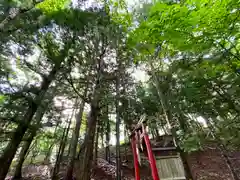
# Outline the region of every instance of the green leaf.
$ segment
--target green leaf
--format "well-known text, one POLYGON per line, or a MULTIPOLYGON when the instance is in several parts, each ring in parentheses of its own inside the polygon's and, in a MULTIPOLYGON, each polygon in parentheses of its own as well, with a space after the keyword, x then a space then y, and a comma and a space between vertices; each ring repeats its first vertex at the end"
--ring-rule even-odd
POLYGON ((0 95, 0 104, 1 104, 5 101, 6 97, 4 95, 0 95))
POLYGON ((70 3, 70 0, 44 0, 44 1, 36 5, 36 8, 42 10, 44 14, 49 15, 50 15, 56 12, 65 8, 66 4, 70 3))

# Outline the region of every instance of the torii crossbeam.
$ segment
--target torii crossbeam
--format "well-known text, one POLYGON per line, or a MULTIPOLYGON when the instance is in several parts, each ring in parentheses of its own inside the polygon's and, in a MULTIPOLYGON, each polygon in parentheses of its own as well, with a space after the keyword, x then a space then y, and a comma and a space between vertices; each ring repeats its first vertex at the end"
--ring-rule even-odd
POLYGON ((150 140, 148 135, 146 131, 146 127, 145 125, 146 123, 145 116, 143 116, 135 127, 130 136, 133 154, 134 159, 135 175, 135 180, 140 180, 140 173, 139 168, 140 162, 139 155, 137 152, 139 149, 138 145, 139 143, 141 147, 143 142, 144 144, 145 142, 147 153, 148 159, 150 164, 152 176, 153 180, 160 180, 158 173, 157 167, 156 165, 156 161, 152 151, 150 140))

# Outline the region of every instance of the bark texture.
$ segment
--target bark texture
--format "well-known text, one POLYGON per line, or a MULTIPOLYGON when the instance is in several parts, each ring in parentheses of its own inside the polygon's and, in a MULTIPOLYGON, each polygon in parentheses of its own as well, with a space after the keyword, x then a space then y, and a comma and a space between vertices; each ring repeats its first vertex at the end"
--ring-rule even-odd
POLYGON ((78 142, 80 128, 81 126, 82 119, 84 107, 85 104, 84 101, 82 101, 79 108, 79 111, 76 116, 76 122, 75 129, 72 135, 70 150, 70 154, 68 162, 67 173, 66 172, 65 180, 69 180, 72 179, 73 170, 74 166, 74 161, 76 154, 76 150, 78 142))
POLYGON ((119 99, 120 95, 119 88, 119 79, 117 79, 116 82, 116 100, 115 104, 116 112, 116 168, 117 166, 116 173, 117 177, 116 178, 117 180, 121 180, 121 164, 120 147, 120 128, 121 120, 119 108, 119 99))
POLYGON ((83 166, 79 179, 80 180, 88 180, 90 179, 91 171, 93 156, 93 150, 94 140, 96 128, 97 121, 99 110, 98 106, 96 106, 93 104, 91 104, 91 110, 89 115, 87 132, 86 133, 85 144, 86 142, 86 147, 84 150, 83 166))
POLYGON ((22 140, 27 130, 29 125, 39 106, 44 97, 45 94, 54 78, 55 78, 56 74, 60 67, 55 65, 54 67, 48 76, 42 81, 40 90, 35 100, 34 100, 30 103, 26 113, 25 114, 23 118, 23 123, 18 125, 11 139, 0 158, 1 165, 0 170, 0 180, 4 180, 8 172, 9 168, 18 148, 18 147, 22 140))
POLYGON ((15 173, 13 179, 21 179, 22 177, 22 166, 23 164, 27 153, 34 138, 36 134, 36 132, 32 132, 27 140, 24 144, 22 148, 19 156, 18 163, 15 169, 15 173))

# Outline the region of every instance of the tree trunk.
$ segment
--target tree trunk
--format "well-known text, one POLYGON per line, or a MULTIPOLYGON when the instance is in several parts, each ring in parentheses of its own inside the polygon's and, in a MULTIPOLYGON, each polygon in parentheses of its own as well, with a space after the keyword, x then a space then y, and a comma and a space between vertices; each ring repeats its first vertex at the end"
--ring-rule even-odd
MULTIPOLYGON (((80 156, 81 154, 84 150, 85 149, 85 140, 84 141, 80 146, 80 147, 77 158, 79 160, 80 159, 80 156)), ((85 139, 85 138, 84 138, 85 139)))
POLYGON ((79 160, 82 153, 83 153, 86 146, 86 140, 85 142, 86 136, 88 125, 88 123, 86 123, 86 126, 84 138, 83 142, 80 144, 79 153, 78 151, 77 159, 79 160))
POLYGON ((46 79, 45 77, 43 81, 41 84, 40 93, 37 94, 36 100, 29 105, 28 109, 23 118, 23 123, 18 125, 18 126, 10 141, 4 151, 1 157, 0 158, 1 165, 0 170, 0 180, 4 180, 8 172, 9 168, 18 148, 18 147, 22 140, 24 135, 26 132, 30 123, 40 104, 44 96, 55 76, 59 68, 56 64, 50 73, 46 79))
POLYGON ((60 160, 62 148, 64 149, 63 147, 65 143, 64 141, 65 137, 65 132, 66 134, 67 126, 66 128, 65 126, 64 131, 62 135, 62 138, 59 146, 58 153, 57 153, 55 165, 52 173, 52 180, 57 180, 58 178, 58 174, 61 161, 60 160))
POLYGON ((101 89, 103 76, 103 72, 104 66, 103 67, 104 62, 103 57, 105 53, 105 49, 103 47, 102 52, 102 53, 97 61, 96 67, 97 73, 94 90, 93 93, 93 97, 91 98, 90 107, 90 113, 88 119, 88 125, 85 138, 85 142, 86 147, 84 150, 83 165, 81 174, 79 178, 79 180, 89 180, 91 175, 91 171, 93 156, 94 137, 95 137, 96 126, 100 110, 99 103, 100 105, 101 93, 101 89))
POLYGON ((125 125, 124 127, 124 161, 128 160, 127 159, 127 154, 128 140, 127 129, 125 125))
POLYGON ((99 137, 100 125, 97 124, 96 136, 95 137, 94 152, 94 160, 93 160, 96 166, 97 164, 98 150, 98 141, 99 137))
POLYGON ((155 139, 156 136, 154 131, 153 128, 150 128, 150 131, 153 139, 155 139))
POLYGON ((86 147, 84 151, 83 166, 79 179, 80 180, 88 180, 90 179, 91 171, 93 156, 93 149, 94 139, 96 127, 97 120, 99 112, 99 107, 95 105, 97 103, 92 103, 91 106, 91 110, 89 116, 88 126, 85 139, 86 147))
POLYGON ((121 165, 120 148, 120 127, 121 121, 119 109, 119 95, 120 97, 119 90, 119 80, 117 77, 116 84, 116 100, 115 104, 116 112, 116 169, 117 167, 116 172, 116 177, 117 175, 116 179, 118 180, 121 180, 121 165))
MULTIPOLYGON (((12 161, 15 155, 19 145, 21 142, 24 135, 28 128, 29 127, 25 124, 19 124, 9 143, 0 159, 1 164, 0 171, 0 180, 4 180, 5 178, 12 161)), ((33 103, 31 107, 29 107, 27 112, 23 118, 30 122, 37 109, 37 104, 33 103)))
POLYGON ((30 130, 30 135, 27 140, 24 144, 21 150, 19 157, 18 163, 16 167, 15 172, 13 179, 18 179, 22 178, 22 174, 21 173, 23 164, 27 153, 34 138, 35 137, 41 121, 46 109, 46 107, 40 107, 37 112, 36 115, 36 121, 35 128, 30 130))
POLYGON ((185 175, 187 179, 193 179, 189 164, 188 163, 186 157, 186 155, 182 149, 178 146, 177 145, 177 150, 180 154, 181 159, 183 164, 185 175))
POLYGON ((58 154, 56 160, 56 161, 52 175, 52 180, 55 180, 59 177, 57 177, 59 170, 60 164, 62 160, 63 155, 65 148, 67 139, 69 132, 69 131, 71 124, 74 112, 74 110, 73 110, 71 115, 69 119, 68 127, 65 129, 64 130, 63 136, 59 149, 58 154), (66 129, 66 133, 65 131, 66 129))
POLYGON ((36 134, 36 130, 35 132, 32 132, 27 140, 24 144, 22 148, 19 156, 18 163, 16 167, 15 172, 13 179, 21 179, 22 177, 22 166, 24 162, 25 158, 29 148, 30 148, 30 146, 36 134))
POLYGON ((101 148, 104 148, 104 129, 102 127, 101 132, 101 148))
MULTIPOLYGON (((72 179, 72 175, 74 166, 74 162, 76 154, 76 150, 78 142, 79 134, 80 129, 82 120, 83 112, 85 103, 82 99, 82 101, 80 105, 78 114, 76 116, 76 122, 75 129, 72 135, 70 150, 70 154, 68 162, 67 172, 65 178, 65 180, 69 180, 72 179)), ((86 91, 85 94, 86 96, 86 91)))
POLYGON ((67 157, 69 157, 70 156, 71 146, 72 145, 70 141, 69 147, 68 145, 68 150, 67 157))
POLYGON ((106 141, 105 154, 105 158, 109 163, 110 161, 110 147, 109 149, 110 141, 110 133, 111 129, 109 120, 108 115, 108 105, 107 107, 107 111, 106 109, 107 117, 107 125, 106 129, 107 127, 106 132, 106 141))

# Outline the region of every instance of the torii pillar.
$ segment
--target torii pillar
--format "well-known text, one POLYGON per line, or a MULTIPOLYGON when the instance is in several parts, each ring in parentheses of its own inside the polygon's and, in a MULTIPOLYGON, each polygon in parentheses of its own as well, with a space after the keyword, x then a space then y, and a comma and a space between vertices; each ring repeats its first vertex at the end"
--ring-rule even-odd
POLYGON ((160 180, 158 173, 157 167, 156 165, 156 161, 152 151, 151 144, 149 137, 146 131, 146 127, 144 124, 146 123, 142 122, 145 120, 140 120, 139 122, 132 132, 130 136, 133 154, 134 161, 135 175, 135 180, 140 180, 139 161, 139 156, 138 152, 137 154, 138 144, 143 143, 146 145, 147 154, 151 169, 152 176, 153 180, 160 180))

